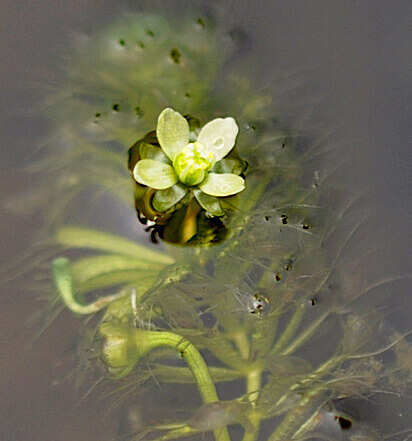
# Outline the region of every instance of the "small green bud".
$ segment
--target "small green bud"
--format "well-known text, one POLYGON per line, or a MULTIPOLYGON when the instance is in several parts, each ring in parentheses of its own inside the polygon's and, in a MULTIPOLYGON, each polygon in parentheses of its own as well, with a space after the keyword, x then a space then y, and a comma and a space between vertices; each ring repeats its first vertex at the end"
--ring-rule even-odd
POLYGON ((132 368, 138 361, 142 354, 141 348, 139 348, 135 333, 136 329, 127 325, 119 324, 103 323, 99 330, 104 339, 102 347, 101 359, 108 367, 116 369, 123 369, 132 368))
POLYGON ((203 145, 197 142, 187 145, 174 159, 173 166, 180 182, 188 186, 195 186, 201 183, 206 177, 208 172, 213 165, 215 161, 213 153, 205 149, 203 145))

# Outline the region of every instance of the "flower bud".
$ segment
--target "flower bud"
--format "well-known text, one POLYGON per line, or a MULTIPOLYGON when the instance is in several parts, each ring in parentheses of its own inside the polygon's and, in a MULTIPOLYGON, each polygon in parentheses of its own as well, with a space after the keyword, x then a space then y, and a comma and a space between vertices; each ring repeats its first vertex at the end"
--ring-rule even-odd
POLYGON ((196 142, 187 145, 176 157, 173 163, 174 168, 180 182, 188 186, 194 186, 199 184, 203 181, 214 162, 214 153, 207 151, 200 143, 196 142))
POLYGON ((99 330, 104 339, 102 346, 102 351, 101 358, 104 363, 111 368, 118 369, 124 369, 131 368, 135 365, 142 354, 135 335, 136 329, 127 325, 119 324, 103 323, 99 330))

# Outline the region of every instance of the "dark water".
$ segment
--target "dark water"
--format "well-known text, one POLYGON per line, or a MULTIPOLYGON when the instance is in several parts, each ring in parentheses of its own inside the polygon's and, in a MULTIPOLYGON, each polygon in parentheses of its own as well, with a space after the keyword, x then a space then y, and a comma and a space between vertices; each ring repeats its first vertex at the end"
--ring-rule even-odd
MULTIPOLYGON (((384 249, 378 258, 373 261, 374 271, 396 275, 410 272, 411 190, 411 161, 410 157, 412 61, 410 22, 412 3, 379 1, 268 1, 231 3, 232 22, 244 29, 246 36, 244 48, 250 51, 251 68, 263 85, 285 75, 292 81, 304 82, 313 99, 314 112, 318 121, 331 129, 331 142, 347 147, 348 164, 343 179, 356 188, 368 191, 374 215, 362 234, 384 249)), ((116 1, 44 1, 39 2, 2 0, 0 7, 1 25, 0 29, 1 129, 0 140, 1 198, 32 184, 18 167, 27 164, 47 133, 47 125, 33 111, 32 103, 47 95, 49 86, 61 77, 60 67, 69 53, 71 36, 78 31, 91 32, 107 23, 126 9, 126 5, 116 1)), ((67 373, 64 366, 65 352, 76 332, 77 321, 68 315, 56 322, 35 346, 26 350, 33 331, 27 325, 36 306, 22 282, 1 286, 0 309, 1 347, 0 354, 0 439, 6 441, 114 440, 116 429, 105 416, 103 404, 80 403, 74 411, 71 381, 62 381, 67 373)), ((1 209, 1 260, 5 261, 27 249, 37 225, 38 220, 17 217, 1 209)), ((408 299, 408 284, 401 282, 387 289, 389 319, 403 331, 410 326, 411 303, 408 299)), ((379 419, 406 427, 412 415, 409 403, 402 400, 386 409, 365 411, 370 422, 379 419)), ((306 108, 312 99, 305 96, 306 108)))

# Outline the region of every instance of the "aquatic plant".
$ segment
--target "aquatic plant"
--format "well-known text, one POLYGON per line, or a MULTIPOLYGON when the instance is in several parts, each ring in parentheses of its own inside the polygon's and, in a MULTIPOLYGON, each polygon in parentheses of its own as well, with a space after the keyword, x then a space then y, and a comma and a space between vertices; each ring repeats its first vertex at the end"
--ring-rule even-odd
MULTIPOLYGON (((190 142, 190 131, 189 124, 184 117, 172 109, 165 109, 160 115, 157 124, 156 134, 163 153, 151 150, 149 145, 145 157, 138 161, 133 170, 133 175, 137 182, 157 190, 166 190, 171 188, 179 182, 184 185, 183 198, 187 193, 189 188, 199 186, 199 193, 195 193, 198 200, 203 200, 202 194, 220 197, 231 196, 245 189, 244 179, 231 173, 212 173, 213 166, 217 165, 219 169, 223 166, 221 162, 234 147, 239 128, 233 118, 221 118, 213 120, 204 126, 200 131, 195 142, 190 142)), ((140 156, 142 152, 144 146, 140 146, 140 156)), ((153 204, 158 205, 158 201, 154 199, 153 204)), ((165 211, 163 205, 159 211, 165 211)))
POLYGON ((228 200, 234 202, 233 198, 227 198, 244 190, 245 186, 242 176, 247 167, 246 162, 239 158, 234 149, 238 128, 234 118, 216 118, 199 130, 191 117, 187 119, 171 108, 166 108, 159 116, 156 132, 150 132, 142 139, 137 141, 129 150, 128 167, 135 180, 135 209, 146 218, 166 227, 175 223, 173 219, 179 219, 181 213, 185 213, 180 223, 173 228, 174 237, 169 233, 161 235, 172 242, 195 244, 196 228, 193 223, 200 213, 204 214, 206 223, 212 225, 208 219, 224 216, 226 211, 221 205, 227 205, 228 200))
POLYGON ((68 68, 66 81, 45 105, 54 117, 56 134, 63 144, 53 159, 44 189, 50 193, 53 209, 47 212, 53 247, 52 274, 58 296, 53 308, 60 312, 62 304, 76 315, 89 318, 84 347, 96 355, 84 365, 122 395, 132 394, 154 415, 159 390, 141 385, 179 385, 185 394, 184 417, 173 421, 158 414, 158 421, 134 428, 133 438, 177 439, 211 431, 219 441, 232 439, 227 426, 243 425, 243 441, 253 441, 261 434, 271 441, 301 440, 311 438, 342 439, 345 432, 353 439, 379 439, 378 433, 337 409, 336 401, 345 397, 366 396, 381 391, 401 391, 410 379, 407 363, 394 365, 381 362, 380 355, 390 353, 399 360, 411 350, 404 337, 385 324, 378 310, 353 306, 369 289, 355 272, 356 262, 347 262, 345 248, 365 217, 356 207, 357 199, 334 187, 329 178, 334 173, 335 151, 313 145, 285 122, 264 93, 258 92, 248 79, 233 75, 226 65, 223 80, 219 72, 225 61, 221 31, 212 19, 138 14, 130 14, 117 24, 80 43, 68 68), (154 243, 157 235, 163 240, 154 247, 101 229, 70 223, 72 216, 99 194, 111 195, 119 215, 124 209, 129 219, 135 209, 140 221, 147 225, 154 243), (225 391, 225 383, 235 384, 236 395, 225 391), (227 192, 220 187, 220 180, 232 184, 227 192), (197 387, 201 401, 192 392, 197 387), (225 85, 217 91, 216 83, 225 85))

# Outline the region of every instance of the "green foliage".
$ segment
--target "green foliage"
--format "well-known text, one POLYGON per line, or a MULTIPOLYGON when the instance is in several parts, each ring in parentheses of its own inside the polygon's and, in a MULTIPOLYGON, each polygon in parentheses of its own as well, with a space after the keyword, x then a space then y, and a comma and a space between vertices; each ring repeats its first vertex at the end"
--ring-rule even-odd
MULTIPOLYGON (((281 123, 265 92, 260 93, 247 79, 232 76, 225 64, 223 79, 217 76, 225 61, 220 30, 211 22, 175 18, 171 22, 160 16, 141 14, 127 16, 124 20, 88 40, 75 50, 65 83, 48 103, 55 116, 57 133, 68 149, 60 153, 53 183, 61 201, 50 224, 54 232, 53 243, 64 256, 53 261, 54 283, 64 304, 76 314, 98 318, 89 324, 93 331, 90 345, 97 355, 93 366, 106 370, 116 387, 139 391, 144 399, 153 396, 152 377, 162 385, 197 386, 204 404, 190 416, 170 424, 162 420, 144 429, 140 436, 156 433, 164 441, 212 430, 219 441, 230 440, 226 426, 240 423, 245 428, 244 441, 256 440, 263 420, 272 420, 271 441, 307 439, 317 431, 326 415, 339 413, 323 407, 337 398, 367 394, 393 383, 393 370, 380 363, 377 357, 384 352, 394 350, 406 379, 406 361, 410 352, 408 343, 383 325, 379 314, 352 310, 353 304, 363 291, 347 281, 351 274, 338 272, 344 261, 342 254, 354 230, 339 208, 339 194, 327 181, 331 171, 329 162, 312 164, 308 159, 323 155, 281 123), (93 227, 71 226, 65 215, 72 212, 76 196, 95 195, 102 191, 123 202, 130 217, 134 191, 136 209, 147 218, 156 221, 156 231, 166 242, 191 243, 193 248, 160 243, 156 248, 93 227), (197 141, 207 143, 222 138, 226 153, 230 151, 222 133, 222 116, 231 115, 240 126, 236 149, 216 162, 189 201, 186 186, 179 182, 172 162, 181 151, 181 131, 185 131, 185 141, 208 120, 197 141), (159 113, 169 105, 186 117, 179 117, 181 128, 171 134, 148 132, 154 129, 159 113), (235 400, 217 393, 216 384, 233 382, 239 392, 235 400), (222 194, 221 176, 233 176, 231 191, 222 194), (379 348, 376 335, 385 335, 387 344, 379 348), (69 180, 73 194, 63 202, 69 180), (132 181, 132 171, 138 183, 154 187, 149 189, 132 181), (216 91, 215 84, 224 85, 223 92, 216 91), (158 175, 152 174, 154 162, 158 175)), ((230 134, 234 143, 237 133, 232 122, 230 134)), ((196 404, 187 393, 188 409, 196 404)))

